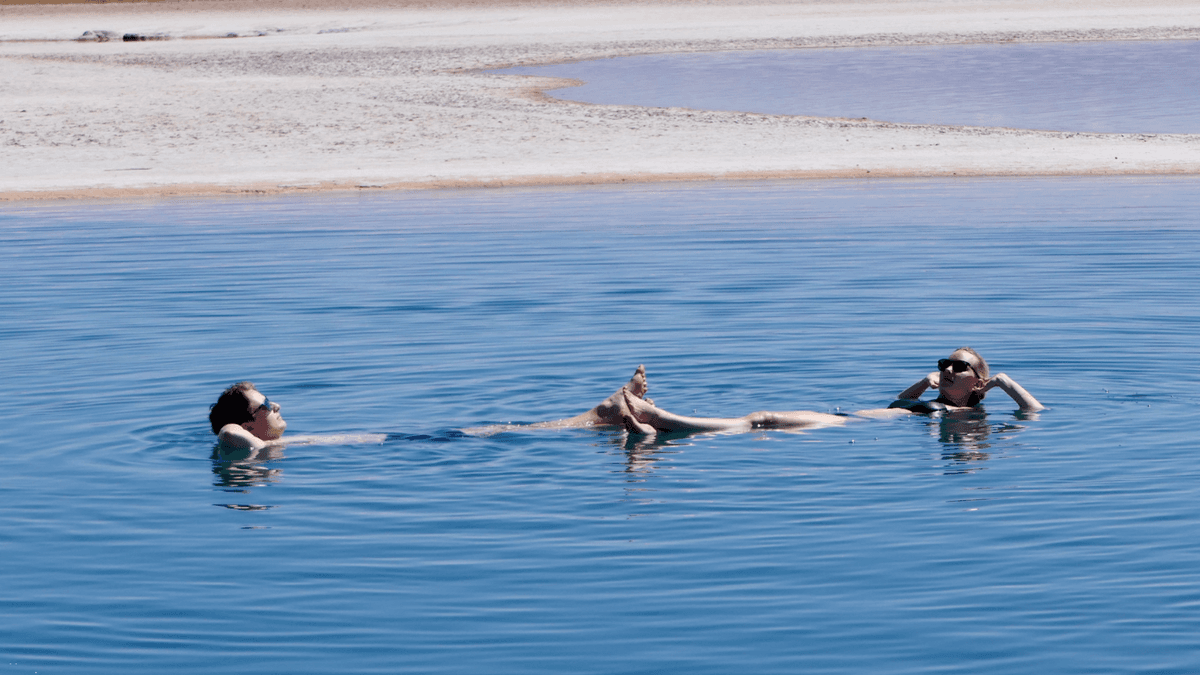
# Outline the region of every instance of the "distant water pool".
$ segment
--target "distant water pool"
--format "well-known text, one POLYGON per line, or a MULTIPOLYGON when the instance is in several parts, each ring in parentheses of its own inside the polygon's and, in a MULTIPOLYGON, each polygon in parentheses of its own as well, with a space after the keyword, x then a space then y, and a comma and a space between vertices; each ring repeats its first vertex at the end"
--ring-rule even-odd
POLYGON ((1197 460, 1200 292, 1200 180, 1092 178, 787 182, 0 206, 0 326, 4 366, 0 592, 1 673, 663 673, 1194 672, 1200 665, 1200 464, 1197 460), (457 437, 463 425, 562 418, 590 407, 646 362, 657 402, 679 412, 732 416, 760 409, 850 410, 884 405, 953 348, 970 343, 1051 407, 1037 416, 1019 415, 999 391, 989 396, 986 415, 865 422, 802 434, 674 437, 642 442, 615 430, 515 431, 485 438, 457 437), (294 446, 263 465, 214 463, 205 416, 221 387, 248 378, 281 405, 294 434, 391 432, 381 444, 294 446))
POLYGON ((888 122, 1002 127, 1087 132, 1200 133, 1200 41, 977 44, 875 48, 774 50, 636 56, 547 66, 515 68, 497 72, 572 78, 586 82, 583 86, 552 91, 559 97, 580 102, 849 118, 865 117, 888 122))

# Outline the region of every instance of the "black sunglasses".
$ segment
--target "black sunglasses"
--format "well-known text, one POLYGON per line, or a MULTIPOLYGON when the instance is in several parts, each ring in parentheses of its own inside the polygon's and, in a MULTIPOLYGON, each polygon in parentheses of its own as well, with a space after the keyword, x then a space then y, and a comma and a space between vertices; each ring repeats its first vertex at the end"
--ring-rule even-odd
POLYGON ((947 358, 938 360, 938 371, 946 370, 948 366, 953 373, 962 373, 971 370, 978 378, 978 373, 972 364, 966 361, 958 359, 951 359, 947 358))
POLYGON ((271 401, 265 397, 263 403, 258 406, 253 410, 251 414, 256 415, 259 410, 264 409, 269 413, 273 410, 271 401))

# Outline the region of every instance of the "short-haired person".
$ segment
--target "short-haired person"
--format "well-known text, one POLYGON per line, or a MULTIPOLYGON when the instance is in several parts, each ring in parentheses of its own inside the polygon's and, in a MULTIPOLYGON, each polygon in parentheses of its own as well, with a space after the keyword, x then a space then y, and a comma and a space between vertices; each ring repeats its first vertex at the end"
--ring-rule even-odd
MULTIPOLYGON (((898 401, 885 410, 870 410, 854 413, 861 417, 879 417, 976 407, 990 389, 998 387, 1010 395, 1022 411, 1037 411, 1045 407, 1014 380, 1003 372, 990 378, 988 364, 975 350, 965 347, 952 352, 949 358, 939 360, 938 369, 899 394, 898 401), (918 399, 929 388, 940 390, 938 398, 930 402, 923 402, 918 399)), ((707 418, 682 416, 659 408, 650 402, 637 397, 625 396, 624 424, 630 432, 649 435, 659 432, 738 432, 762 429, 800 429, 844 425, 848 417, 810 411, 757 412, 738 418, 707 418)))
POLYGON ((213 433, 218 436, 218 446, 223 450, 258 450, 280 441, 288 425, 280 415, 281 408, 256 389, 253 383, 243 381, 235 384, 226 389, 211 408, 209 418, 213 433))
MULTIPOLYGON (((226 389, 211 408, 209 418, 213 433, 217 435, 217 453, 222 459, 255 457, 258 450, 284 445, 283 435, 288 425, 280 415, 280 406, 270 401, 249 382, 242 381, 226 389)), ((625 412, 624 396, 628 394, 641 400, 648 388, 644 366, 638 366, 630 380, 618 390, 592 409, 570 418, 524 425, 496 425, 463 430, 474 435, 486 435, 517 428, 583 428, 595 426, 622 426, 625 412)), ((289 437, 288 444, 319 442, 354 443, 376 443, 386 438, 386 434, 351 434, 289 437)))

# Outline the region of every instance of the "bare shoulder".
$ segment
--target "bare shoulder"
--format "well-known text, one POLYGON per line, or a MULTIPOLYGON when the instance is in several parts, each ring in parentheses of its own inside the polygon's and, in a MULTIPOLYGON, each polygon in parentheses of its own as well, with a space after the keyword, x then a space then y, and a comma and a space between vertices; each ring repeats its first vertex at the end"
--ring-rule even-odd
POLYGON ((221 449, 236 450, 242 449, 255 450, 265 447, 266 443, 239 425, 233 423, 224 425, 218 434, 218 445, 221 449))
POLYGON ((380 444, 385 443, 388 434, 372 433, 362 433, 360 434, 335 434, 290 436, 285 439, 281 439, 281 444, 292 445, 323 444, 328 445, 380 444))

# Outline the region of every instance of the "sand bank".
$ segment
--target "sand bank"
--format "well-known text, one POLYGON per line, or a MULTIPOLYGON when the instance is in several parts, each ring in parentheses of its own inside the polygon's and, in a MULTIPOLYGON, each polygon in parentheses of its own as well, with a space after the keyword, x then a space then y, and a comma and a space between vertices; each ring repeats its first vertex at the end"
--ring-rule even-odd
POLYGON ((538 93, 559 81, 491 75, 482 69, 619 55, 710 50, 1053 40, 1200 39, 1200 3, 1163 0, 1139 2, 991 1, 642 2, 638 3, 488 2, 194 2, 167 0, 157 3, 0 6, 0 199, 410 188, 786 177, 1200 173, 1200 135, 1099 134, 903 124, 873 121, 574 104, 549 100, 538 93))

